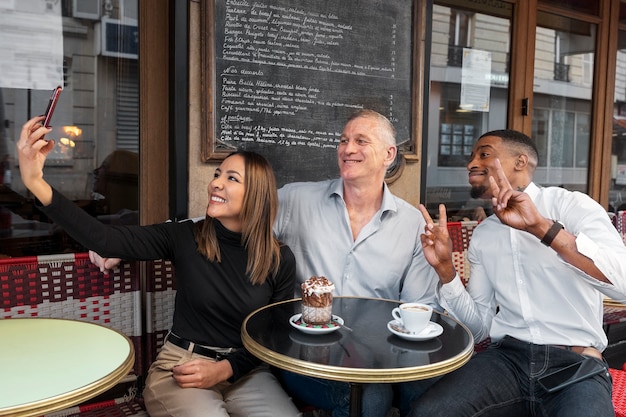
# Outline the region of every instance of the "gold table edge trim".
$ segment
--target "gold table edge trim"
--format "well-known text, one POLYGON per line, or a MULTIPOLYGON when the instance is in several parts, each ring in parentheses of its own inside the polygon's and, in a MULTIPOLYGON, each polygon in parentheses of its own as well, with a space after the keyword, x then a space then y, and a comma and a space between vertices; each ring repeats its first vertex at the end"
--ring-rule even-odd
MULTIPOLYGON (((271 306, 265 306, 249 314, 242 324, 242 341, 244 346, 249 352, 270 365, 276 366, 285 370, 308 376, 345 382, 362 383, 385 383, 404 382, 429 378, 442 375, 454 371, 466 363, 472 356, 474 352, 473 344, 468 345, 463 351, 456 356, 436 364, 402 368, 387 368, 362 370, 357 368, 343 368, 315 363, 292 358, 269 350, 251 338, 246 329, 249 318, 257 312, 271 306)), ((285 303, 297 301, 299 299, 292 299, 270 305, 272 306, 285 303)), ((365 298, 363 297, 341 297, 345 298, 365 298)), ((393 300, 384 300, 386 301, 397 302, 393 300)), ((459 322, 464 328, 463 324, 459 322)))
POLYGON ((115 329, 95 323, 88 323, 104 327, 124 337, 129 346, 129 354, 125 361, 112 372, 104 377, 100 379, 71 392, 27 404, 14 406, 0 410, 0 416, 23 417, 38 417, 52 412, 61 410, 72 407, 105 392, 114 386, 127 375, 134 365, 135 357, 135 353, 133 344, 129 337, 115 329))
POLYGON ((626 304, 619 302, 607 297, 606 296, 603 300, 603 305, 609 307, 617 307, 626 308, 626 304))

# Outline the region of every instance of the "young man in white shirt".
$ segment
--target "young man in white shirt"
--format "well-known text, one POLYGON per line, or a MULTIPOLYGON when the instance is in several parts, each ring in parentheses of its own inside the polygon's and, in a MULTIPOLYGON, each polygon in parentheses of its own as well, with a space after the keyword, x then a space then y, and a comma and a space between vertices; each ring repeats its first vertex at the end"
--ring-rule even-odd
POLYGON ((620 301, 626 299, 626 248, 604 209, 587 195, 557 187, 540 187, 531 181, 538 162, 536 145, 527 135, 511 130, 500 130, 483 134, 476 143, 468 167, 472 196, 492 199, 494 214, 485 220, 474 230, 468 252, 471 269, 467 290, 462 284, 452 264, 445 207, 440 205, 440 221, 436 227, 423 205, 420 209, 427 223, 422 239, 425 255, 439 276, 438 298, 441 305, 471 329, 477 343, 490 336, 493 343, 488 349, 475 355, 466 365, 442 378, 413 404, 411 416, 555 416, 614 416, 611 398, 611 379, 601 353, 608 343, 602 327, 603 294, 620 301), (563 387, 549 393, 541 377, 583 360, 600 372, 575 382, 564 373, 555 378, 563 387))

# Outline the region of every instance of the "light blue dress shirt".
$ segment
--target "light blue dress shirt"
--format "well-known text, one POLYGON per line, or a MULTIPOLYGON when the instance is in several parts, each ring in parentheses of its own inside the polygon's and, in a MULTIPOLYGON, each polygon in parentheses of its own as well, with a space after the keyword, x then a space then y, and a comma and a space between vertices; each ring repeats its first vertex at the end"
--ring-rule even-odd
POLYGON ((393 195, 385 184, 381 208, 361 231, 357 239, 353 239, 348 213, 343 197, 343 179, 335 179, 318 182, 304 182, 287 184, 279 190, 279 212, 274 227, 277 238, 288 245, 296 256, 297 284, 294 296, 301 297, 300 283, 311 276, 325 276, 335 284, 334 296, 358 296, 383 298, 408 302, 424 302, 437 308, 435 292, 438 279, 434 270, 427 262, 423 254, 420 237, 424 230, 425 222, 420 212, 407 202, 393 195))
POLYGON ((506 335, 531 343, 582 346, 592 346, 602 351, 607 346, 607 339, 602 327, 603 317, 603 294, 620 301, 626 300, 626 248, 604 209, 587 195, 557 187, 540 188, 532 182, 525 190, 543 216, 563 223, 566 230, 575 235, 577 250, 592 260, 613 284, 598 281, 565 261, 551 248, 544 245, 532 234, 503 225, 495 215, 490 216, 475 228, 467 251, 471 267, 467 293, 458 276, 439 290, 441 305, 470 328, 477 342, 489 336, 496 342, 506 335), (500 309, 496 315, 496 305, 500 309))

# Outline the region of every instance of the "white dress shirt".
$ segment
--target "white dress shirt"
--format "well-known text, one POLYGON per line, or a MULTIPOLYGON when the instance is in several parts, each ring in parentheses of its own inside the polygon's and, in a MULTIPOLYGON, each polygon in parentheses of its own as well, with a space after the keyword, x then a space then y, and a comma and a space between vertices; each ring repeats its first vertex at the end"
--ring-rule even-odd
POLYGON ((600 282, 564 261, 553 249, 544 245, 533 235, 502 224, 496 216, 492 215, 477 226, 473 233, 468 250, 468 257, 471 267, 467 292, 458 276, 451 282, 440 287, 438 293, 440 304, 471 329, 477 343, 489 336, 496 342, 506 335, 531 343, 582 346, 592 346, 602 351, 606 348, 607 339, 602 327, 603 319, 603 293, 616 300, 626 301, 626 248, 604 209, 587 195, 557 187, 540 188, 532 182, 526 189, 540 213, 547 218, 560 221, 567 231, 575 235, 577 250, 592 260, 611 282, 611 284, 600 282))

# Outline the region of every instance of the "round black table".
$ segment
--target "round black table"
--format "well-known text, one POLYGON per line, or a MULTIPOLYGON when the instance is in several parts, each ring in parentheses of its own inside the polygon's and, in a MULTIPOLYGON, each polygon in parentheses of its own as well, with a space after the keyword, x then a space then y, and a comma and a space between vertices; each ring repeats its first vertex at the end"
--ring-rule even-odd
POLYGON ((351 383, 351 415, 360 416, 362 383, 394 383, 429 378, 451 372, 466 363, 473 354, 474 342, 472 335, 465 326, 450 316, 435 312, 431 320, 443 326, 443 333, 432 339, 421 341, 409 341, 392 334, 386 326, 392 320, 391 311, 400 304, 398 301, 356 297, 335 297, 333 301, 333 314, 342 318, 352 331, 341 328, 328 334, 307 334, 293 327, 288 321, 293 315, 301 312, 301 299, 294 299, 269 305, 255 311, 248 316, 242 326, 242 338, 244 346, 253 354, 269 364, 285 370, 309 376, 351 383))

